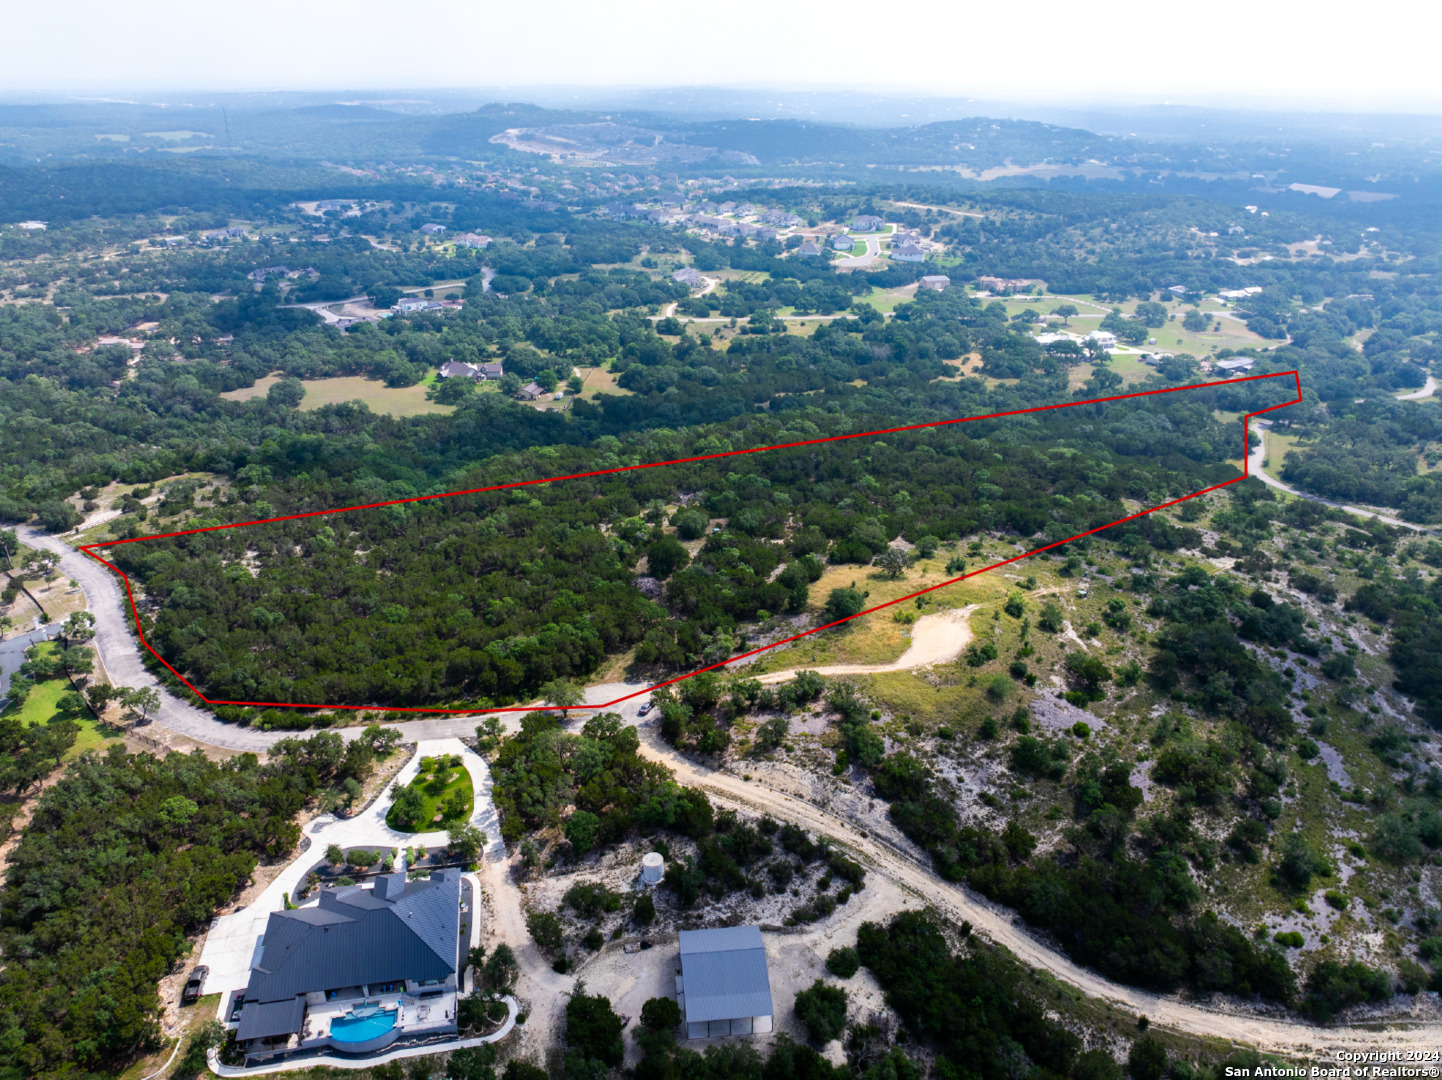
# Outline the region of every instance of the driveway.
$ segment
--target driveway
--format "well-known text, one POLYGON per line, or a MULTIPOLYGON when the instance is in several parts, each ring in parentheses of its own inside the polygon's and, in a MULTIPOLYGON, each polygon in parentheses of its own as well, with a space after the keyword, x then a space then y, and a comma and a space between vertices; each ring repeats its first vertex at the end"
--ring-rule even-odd
MULTIPOLYGON (((447 832, 403 833, 388 827, 384 817, 392 802, 387 789, 353 818, 317 817, 302 832, 311 842, 247 908, 215 919, 209 930, 199 963, 210 966, 204 993, 225 993, 245 987, 249 980, 250 960, 271 912, 284 908, 284 893, 293 895, 308 870, 332 843, 346 849, 357 847, 376 848, 388 854, 398 847, 445 845, 447 832)), ((410 760, 394 782, 407 785, 417 775, 421 758, 460 753, 475 790, 474 810, 469 822, 487 833, 486 861, 506 858, 497 815, 491 796, 492 781, 486 762, 457 738, 421 741, 410 760)), ((396 868, 404 867, 403 855, 396 868)))

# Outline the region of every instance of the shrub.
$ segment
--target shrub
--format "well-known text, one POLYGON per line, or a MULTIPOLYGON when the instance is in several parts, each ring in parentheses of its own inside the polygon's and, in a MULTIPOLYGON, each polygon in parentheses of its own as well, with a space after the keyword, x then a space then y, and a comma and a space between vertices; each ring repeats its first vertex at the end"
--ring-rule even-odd
POLYGON ((1325 892, 1324 897, 1327 904, 1337 910, 1345 910, 1348 906, 1349 900, 1347 896, 1338 890, 1333 889, 1325 892))
POLYGON ((1155 1036, 1147 1035, 1134 1042, 1129 1052, 1127 1070, 1133 1080, 1159 1080, 1167 1070, 1167 1056, 1165 1044, 1155 1036))
POLYGON ((848 979, 856 973, 860 965, 859 955, 856 949, 848 946, 831 950, 826 959, 826 967, 831 973, 839 978, 848 979))
POLYGON ((1302 948, 1305 943, 1304 935, 1297 931, 1291 931, 1287 932, 1279 932, 1274 935, 1273 940, 1278 944, 1292 948, 1302 948))
POLYGON ((620 1067, 624 1057, 624 1044, 622 1038, 624 1022, 612 1009, 610 1000, 604 996, 586 994, 579 985, 567 1003, 565 1040, 567 1045, 587 1059, 601 1062, 613 1068, 620 1067))
POLYGON ((825 984, 818 978, 810 988, 797 994, 795 1001, 796 1016, 805 1025, 810 1040, 823 1044, 838 1038, 846 1026, 847 995, 843 989, 825 984))
POLYGON ((651 998, 643 1004, 640 1015, 643 1026, 653 1031, 661 1031, 674 1029, 679 1026, 682 1020, 680 1008, 675 1000, 668 998, 651 998))
POLYGON ((654 902, 650 894, 644 893, 637 896, 633 906, 632 916, 635 922, 643 927, 649 925, 654 921, 656 914, 654 902))
POLYGON ((534 912, 527 917, 527 927, 537 945, 543 950, 554 950, 561 945, 563 938, 563 929, 559 919, 551 912, 534 912))

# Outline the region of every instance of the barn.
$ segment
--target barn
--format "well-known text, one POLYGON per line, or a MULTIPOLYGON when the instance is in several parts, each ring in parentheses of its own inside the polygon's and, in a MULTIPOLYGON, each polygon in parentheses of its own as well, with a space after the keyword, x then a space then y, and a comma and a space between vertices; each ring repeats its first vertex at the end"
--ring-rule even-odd
POLYGON ((680 935, 680 973, 677 977, 677 997, 683 1013, 688 1038, 695 1039, 771 1032, 773 1028, 773 1009, 765 950, 759 926, 682 931, 680 935))

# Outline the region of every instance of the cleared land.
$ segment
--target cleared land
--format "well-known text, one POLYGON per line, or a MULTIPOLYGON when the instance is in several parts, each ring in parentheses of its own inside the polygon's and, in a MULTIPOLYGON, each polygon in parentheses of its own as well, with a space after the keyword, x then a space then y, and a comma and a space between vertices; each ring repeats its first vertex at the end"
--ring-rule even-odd
MULTIPOLYGON (((427 387, 425 382, 409 387, 389 387, 379 381, 357 376, 344 376, 303 381, 306 393, 300 407, 302 411, 313 411, 326 405, 359 400, 364 403, 374 412, 399 417, 405 417, 433 413, 447 414, 454 411, 454 406, 444 405, 428 400, 425 395, 427 387)), ((280 375, 270 375, 259 380, 251 387, 223 393, 221 397, 235 401, 245 401, 265 395, 271 386, 280 380, 280 375)))

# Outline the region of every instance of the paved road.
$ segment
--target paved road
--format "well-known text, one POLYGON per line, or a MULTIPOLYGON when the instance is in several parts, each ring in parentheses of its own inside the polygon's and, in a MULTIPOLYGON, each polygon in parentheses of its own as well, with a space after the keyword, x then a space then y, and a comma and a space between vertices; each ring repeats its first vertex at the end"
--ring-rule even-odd
MULTIPOLYGON (((644 697, 634 697, 616 709, 642 731, 644 754, 671 767, 682 782, 699 784, 724 802, 761 808, 844 843, 866 859, 873 868, 948 910, 953 918, 969 920, 983 934, 1024 961, 1089 994, 1170 1027, 1204 1036, 1246 1041, 1269 1051, 1325 1053, 1341 1048, 1433 1049, 1442 1044, 1442 1022, 1394 1023, 1386 1031, 1344 1027, 1325 1029, 1299 1022, 1268 1019, 1199 1006, 1114 983, 1080 966, 1029 933, 1011 913, 935 876, 924 858, 901 841, 864 833, 850 821, 782 791, 691 762, 662 744, 654 730, 654 719, 643 723, 638 716, 644 697)), ((134 675, 123 680, 128 686, 152 682, 143 670, 112 573, 55 538, 22 529, 24 542, 61 552, 63 568, 80 582, 97 617, 97 641, 108 669, 134 675)), ((197 740, 233 748, 262 750, 283 735, 235 728, 162 692, 158 722, 197 740)), ((476 717, 424 720, 395 725, 408 742, 467 734, 475 727, 476 717)), ((645 688, 642 684, 605 684, 587 688, 587 701, 604 702, 645 688)), ((502 715, 507 728, 518 726, 517 714, 502 715)), ((572 717, 567 726, 579 725, 580 717, 572 717)), ((353 727, 340 733, 354 738, 353 727)))
POLYGON ((1248 472, 1268 486, 1306 500, 1313 501, 1366 518, 1374 518, 1389 525, 1429 534, 1435 531, 1431 528, 1409 522, 1377 512, 1333 501, 1298 490, 1268 475, 1263 468, 1263 463, 1266 458, 1266 435, 1269 422, 1264 420, 1256 420, 1253 427, 1259 437, 1259 443, 1249 453, 1248 472))
POLYGON ((857 256, 850 256, 836 260, 833 265, 838 268, 858 268, 869 267, 880 252, 880 243, 882 236, 874 234, 858 237, 864 241, 866 248, 865 254, 857 256))
POLYGON ((1438 384, 1435 378, 1430 373, 1427 377, 1426 383, 1422 389, 1414 392, 1397 396, 1397 400, 1407 401, 1410 400, 1421 400, 1430 397, 1435 393, 1438 384))

